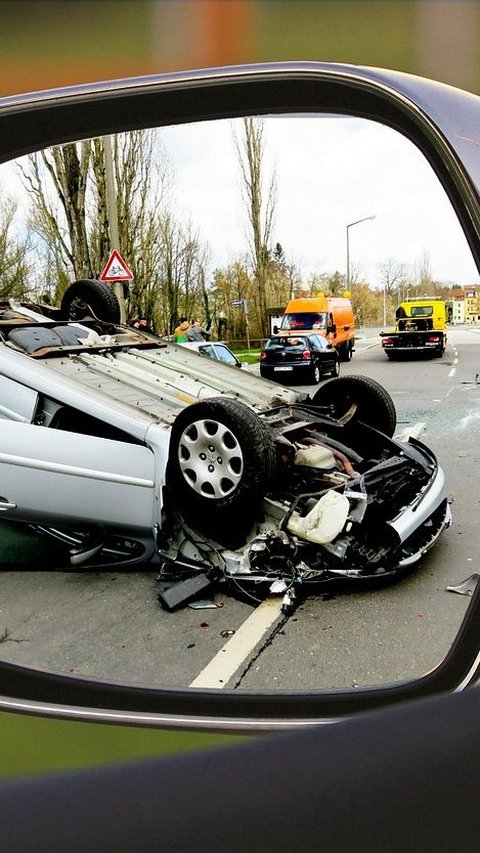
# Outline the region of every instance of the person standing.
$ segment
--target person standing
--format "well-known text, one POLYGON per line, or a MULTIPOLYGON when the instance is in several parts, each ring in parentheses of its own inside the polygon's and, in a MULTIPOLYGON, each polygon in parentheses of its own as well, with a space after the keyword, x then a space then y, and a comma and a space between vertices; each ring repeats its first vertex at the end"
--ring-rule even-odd
POLYGON ((186 342, 187 338, 186 334, 190 327, 190 323, 188 321, 186 317, 181 317, 179 325, 176 328, 174 332, 174 338, 175 342, 179 343, 186 342))
POLYGON ((209 340, 211 331, 211 327, 209 326, 205 328, 201 324, 199 319, 192 319, 191 324, 186 333, 186 341, 204 341, 209 340))

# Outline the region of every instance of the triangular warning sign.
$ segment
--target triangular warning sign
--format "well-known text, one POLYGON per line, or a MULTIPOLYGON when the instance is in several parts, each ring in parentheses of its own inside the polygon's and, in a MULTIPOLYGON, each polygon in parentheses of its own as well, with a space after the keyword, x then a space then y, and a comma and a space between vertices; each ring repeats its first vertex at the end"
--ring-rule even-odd
POLYGON ((109 258, 99 278, 102 282, 125 281, 130 281, 134 278, 133 274, 117 250, 112 250, 109 256, 109 258))

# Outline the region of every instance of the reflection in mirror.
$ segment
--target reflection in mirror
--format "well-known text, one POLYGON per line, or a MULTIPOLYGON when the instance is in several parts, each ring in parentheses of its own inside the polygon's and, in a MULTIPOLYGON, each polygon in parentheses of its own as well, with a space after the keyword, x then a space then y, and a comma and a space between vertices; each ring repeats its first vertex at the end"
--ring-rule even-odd
POLYGON ((418 677, 442 661, 458 629, 470 598, 451 591, 471 575, 476 533, 469 509, 475 499, 469 471, 475 460, 467 438, 476 427, 478 344, 475 325, 451 325, 443 357, 392 362, 386 359, 378 332, 394 325, 397 306, 417 296, 450 303, 450 316, 465 321, 466 285, 474 291, 479 277, 455 214, 433 171, 415 146, 387 127, 350 117, 292 116, 206 122, 85 141, 50 149, 0 167, 0 413, 2 510, 0 639, 2 659, 30 666, 133 684, 284 691, 359 687, 418 677), (278 331, 288 302, 295 297, 323 300, 316 328, 300 329, 296 364, 275 339, 269 347, 278 353, 268 385, 259 378, 264 341, 278 331), (204 342, 225 341, 244 365, 236 371, 212 345, 202 354, 204 342), (454 500, 454 524, 448 531, 449 505, 454 500), (342 373, 332 389, 322 379, 342 373), (437 456, 444 476, 418 438, 437 456), (354 317, 341 313, 350 299, 354 317))

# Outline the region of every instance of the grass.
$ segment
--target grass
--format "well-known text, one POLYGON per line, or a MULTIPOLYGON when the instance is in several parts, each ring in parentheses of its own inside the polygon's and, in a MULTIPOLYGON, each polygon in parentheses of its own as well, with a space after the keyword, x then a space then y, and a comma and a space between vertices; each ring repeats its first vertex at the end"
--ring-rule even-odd
POLYGON ((254 349, 247 350, 249 349, 240 350, 235 350, 235 354, 240 362, 244 362, 248 364, 253 364, 259 362, 259 355, 262 349, 258 348, 254 349))

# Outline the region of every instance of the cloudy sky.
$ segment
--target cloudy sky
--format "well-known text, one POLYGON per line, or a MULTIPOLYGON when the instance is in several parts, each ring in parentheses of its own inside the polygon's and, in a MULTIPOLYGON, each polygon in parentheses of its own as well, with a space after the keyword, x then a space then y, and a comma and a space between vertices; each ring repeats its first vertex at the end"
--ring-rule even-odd
MULTIPOLYGON (((460 284, 477 283, 479 278, 463 233, 444 191, 421 153, 397 132, 376 123, 344 117, 264 117, 264 178, 266 187, 275 171, 277 188, 272 244, 280 242, 289 262, 293 262, 301 269, 305 282, 311 273, 346 273, 347 225, 367 217, 376 217, 349 228, 350 261, 352 274, 364 278, 373 286, 382 287, 381 265, 392 259, 413 273, 427 256, 433 278, 438 281, 460 284)), ((223 120, 161 129, 161 139, 175 173, 175 183, 172 191, 178 216, 190 219, 200 238, 209 244, 211 270, 246 252, 248 216, 242 197, 240 169, 234 142, 234 132, 241 138, 242 121, 223 120)), ((18 172, 10 166, 0 166, 0 187, 21 199, 18 172)))
MULTIPOLYGON (((265 184, 275 169, 277 186, 276 212, 272 236, 274 243, 280 242, 289 260, 294 260, 304 273, 346 271, 346 225, 366 217, 376 217, 349 228, 350 264, 374 286, 381 286, 380 265, 391 258, 414 270, 427 255, 434 279, 462 284, 477 282, 479 277, 464 236, 445 193, 422 154, 397 132, 376 123, 358 119, 329 117, 273 117, 264 119, 265 184)), ((189 211, 193 222, 210 246, 214 261, 223 264, 233 253, 242 251, 246 244, 247 217, 241 194, 240 170, 233 142, 234 127, 241 134, 241 122, 221 121, 162 130, 162 137, 170 158, 176 166, 176 193, 180 210, 189 211)))

